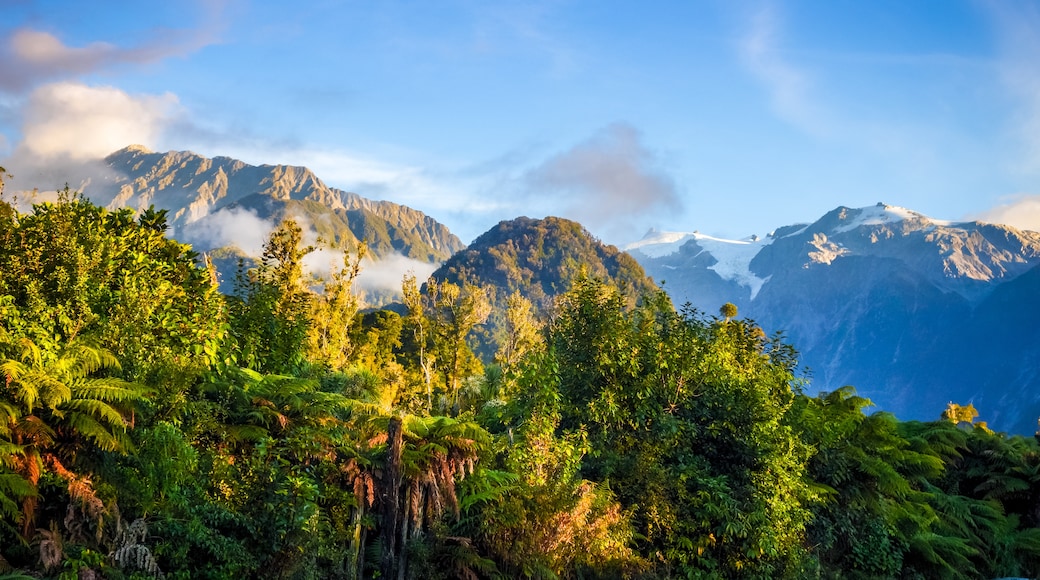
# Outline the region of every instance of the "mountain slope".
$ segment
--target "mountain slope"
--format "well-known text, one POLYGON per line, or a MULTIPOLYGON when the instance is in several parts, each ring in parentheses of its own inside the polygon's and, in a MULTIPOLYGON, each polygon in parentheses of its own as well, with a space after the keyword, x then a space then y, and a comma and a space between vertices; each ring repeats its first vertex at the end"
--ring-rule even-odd
POLYGON ((636 260, 612 246, 605 245, 594 238, 579 223, 556 217, 538 219, 521 217, 501 222, 480 236, 464 250, 454 255, 433 273, 433 278, 458 283, 462 280, 472 283, 494 285, 502 298, 517 290, 535 303, 568 290, 571 280, 583 270, 588 274, 608 280, 616 284, 634 298, 655 287, 636 260))
POLYGON ((463 251, 457 253, 432 274, 431 279, 459 284, 492 285, 495 289, 494 298, 495 308, 476 349, 486 361, 496 353, 498 337, 505 334, 506 322, 503 315, 507 308, 507 299, 513 292, 518 292, 532 302, 535 308, 544 311, 551 306, 553 297, 567 291, 575 277, 582 273, 608 281, 619 287, 633 303, 646 293, 657 289, 635 259, 613 246, 604 245, 589 234, 579 223, 556 217, 537 219, 521 217, 501 222, 480 236, 463 251))
POLYGON ((175 234, 202 243, 208 238, 197 233, 234 216, 234 210, 246 210, 262 219, 279 219, 286 215, 307 219, 319 235, 329 241, 351 245, 359 239, 367 239, 375 256, 397 253, 427 262, 443 260, 464 247, 463 243, 444 226, 419 211, 386 201, 367 200, 356 194, 329 187, 307 168, 281 165, 252 165, 227 157, 207 158, 187 151, 160 153, 152 152, 140 146, 129 146, 106 157, 105 162, 117 177, 90 187, 85 193, 96 201, 111 207, 128 207, 140 210, 152 205, 169 210, 170 222, 175 234))
POLYGON ((831 390, 850 383, 881 407, 906 419, 935 419, 949 401, 975 404, 994 427, 1032 434, 1040 408, 1040 340, 1032 325, 1018 323, 1036 316, 1032 300, 1040 291, 1040 234, 999 225, 974 222, 958 223, 934 220, 910 210, 881 204, 865 208, 838 207, 813 223, 781 227, 766 238, 737 241, 715 240, 699 234, 654 234, 627 247, 653 277, 667 279, 665 286, 676 302, 690 301, 693 305, 713 312, 725 300, 737 304, 742 315, 753 318, 769 332, 784 331, 812 371, 813 389, 831 390))

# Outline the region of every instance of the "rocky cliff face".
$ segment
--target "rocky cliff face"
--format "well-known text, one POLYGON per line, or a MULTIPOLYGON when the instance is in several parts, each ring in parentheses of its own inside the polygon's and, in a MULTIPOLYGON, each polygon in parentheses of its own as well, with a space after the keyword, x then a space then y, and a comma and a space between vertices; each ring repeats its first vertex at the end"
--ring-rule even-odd
POLYGON ((665 287, 677 303, 687 302, 713 313, 724 301, 737 304, 742 315, 753 318, 769 332, 784 331, 811 370, 812 390, 830 390, 849 384, 883 408, 905 419, 936 419, 948 402, 974 403, 993 427, 1032 434, 1040 411, 1040 336, 1035 301, 1040 295, 1040 234, 999 225, 974 222, 956 223, 934 220, 910 210, 881 204, 865 208, 838 208, 811 224, 782 227, 766 238, 737 241, 716 240, 699 234, 656 234, 627 247, 653 277, 666 279, 665 287))
POLYGON ((324 238, 349 244, 365 238, 376 257, 399 252, 407 257, 430 262, 444 260, 465 246, 446 227, 419 211, 386 201, 368 200, 356 194, 329 187, 307 168, 281 165, 252 165, 227 157, 206 158, 191 152, 152 152, 140 146, 131 146, 107 156, 105 161, 114 176, 104 182, 91 185, 85 193, 94 200, 111 208, 126 207, 141 210, 151 205, 169 210, 170 223, 176 235, 202 245, 211 238, 212 229, 236 216, 236 212, 249 212, 262 219, 279 219, 286 215, 309 219, 317 234, 332 233, 333 237, 324 238))

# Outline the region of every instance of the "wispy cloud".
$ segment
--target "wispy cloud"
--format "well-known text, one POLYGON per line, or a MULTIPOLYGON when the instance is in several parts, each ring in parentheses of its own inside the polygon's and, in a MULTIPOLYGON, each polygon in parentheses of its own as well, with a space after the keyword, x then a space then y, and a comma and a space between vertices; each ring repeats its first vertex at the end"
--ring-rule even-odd
POLYGON ((61 78, 73 77, 125 64, 150 64, 172 56, 187 54, 215 41, 214 29, 208 28, 184 31, 168 30, 154 31, 149 42, 126 48, 100 41, 77 47, 67 45, 52 33, 26 28, 16 29, 0 46, 0 60, 5 61, 4 74, 0 76, 0 91, 21 92, 39 83, 61 78))
POLYGON ((561 20, 560 3, 553 0, 528 0, 523 2, 470 2, 437 4, 429 13, 426 6, 388 2, 378 4, 380 31, 387 49, 399 57, 422 57, 408 62, 426 64, 433 59, 459 63, 474 62, 505 57, 517 57, 537 65, 550 76, 565 77, 579 67, 581 54, 571 45, 570 37, 553 28, 561 20), (442 23, 446 20, 451 22, 447 26, 442 23))
POLYGON ((524 199, 561 212, 563 216, 580 221, 584 224, 611 237, 633 235, 633 227, 643 229, 633 221, 663 210, 679 210, 681 205, 675 183, 663 168, 657 154, 644 145, 640 132, 630 125, 619 123, 604 128, 587 140, 549 159, 528 171, 524 179, 524 199))
POLYGON ((1024 195, 1013 196, 1007 199, 1002 203, 984 212, 970 216, 968 218, 991 223, 1006 224, 1020 229, 1040 232, 1040 195, 1024 195))
POLYGON ((551 24, 554 20, 555 3, 537 2, 523 2, 514 4, 489 4, 478 12, 475 28, 478 46, 493 46, 503 43, 512 43, 549 60, 551 73, 556 76, 565 76, 577 68, 580 60, 579 53, 560 36, 551 32, 551 24))
POLYGON ((822 107, 811 97, 812 81, 809 74, 786 59, 782 47, 782 21, 773 4, 761 4, 750 16, 748 28, 740 43, 740 55, 747 68, 764 86, 769 94, 771 105, 775 113, 801 130, 815 136, 825 136, 829 133, 828 124, 822 117, 822 107))

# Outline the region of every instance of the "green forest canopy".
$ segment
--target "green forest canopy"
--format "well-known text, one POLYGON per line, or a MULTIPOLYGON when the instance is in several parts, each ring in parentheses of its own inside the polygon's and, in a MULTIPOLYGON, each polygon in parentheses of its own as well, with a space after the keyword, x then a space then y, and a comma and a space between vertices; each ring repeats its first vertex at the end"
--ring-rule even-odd
POLYGON ((990 432, 973 407, 952 405, 934 422, 902 422, 871 407, 849 387, 810 397, 793 347, 725 308, 716 316, 674 308, 663 292, 648 290, 635 305, 616 287, 585 273, 541 309, 517 291, 494 305, 480 285, 404 280, 405 312, 361 312, 351 289, 361 257, 353 255, 315 291, 303 272, 301 230, 289 220, 272 233, 258 268, 240 272, 235 296, 220 295, 206 259, 166 235, 164 212, 106 211, 69 191, 25 214, 0 201, 0 574, 56 577, 293 578, 861 577, 962 578, 1040 575, 1040 457, 1035 439, 990 432), (494 356, 476 357, 470 340, 495 310, 503 321, 494 356))

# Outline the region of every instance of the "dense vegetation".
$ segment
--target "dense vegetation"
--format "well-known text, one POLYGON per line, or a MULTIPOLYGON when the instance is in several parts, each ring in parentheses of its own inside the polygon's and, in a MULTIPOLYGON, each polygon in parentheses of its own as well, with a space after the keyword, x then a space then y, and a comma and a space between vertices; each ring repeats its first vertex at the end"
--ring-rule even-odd
POLYGON ((617 287, 579 270, 569 287, 539 310, 518 291, 494 307, 487 285, 468 282, 403 280, 404 312, 361 312, 351 290, 360 258, 354 253, 324 282, 306 279, 300 228, 288 220, 273 233, 257 268, 240 272, 234 297, 218 293, 212 268, 187 246, 166 238, 164 212, 108 212, 68 192, 59 200, 22 215, 0 199, 0 571, 5 577, 344 578, 644 577, 803 578, 966 578, 1040 574, 1040 453, 1036 440, 990 432, 972 407, 952 405, 934 423, 901 422, 887 413, 867 413, 870 404, 849 388, 809 397, 794 348, 724 306, 718 317, 674 307, 662 293, 648 290, 635 305, 617 287), (470 337, 494 314, 503 318, 493 356, 483 361, 473 354, 470 337))

